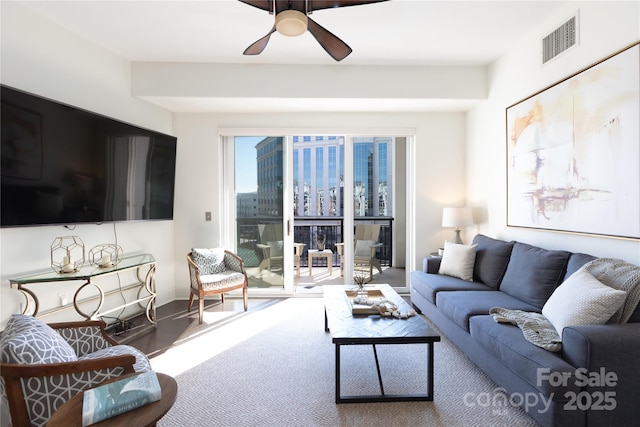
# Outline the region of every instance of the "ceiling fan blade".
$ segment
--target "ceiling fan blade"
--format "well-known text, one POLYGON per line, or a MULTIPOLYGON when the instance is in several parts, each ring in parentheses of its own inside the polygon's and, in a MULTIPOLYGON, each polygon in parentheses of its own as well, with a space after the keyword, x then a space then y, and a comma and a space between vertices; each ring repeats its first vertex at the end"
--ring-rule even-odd
POLYGON ((245 55, 257 55, 261 53, 266 47, 269 41, 271 35, 276 31, 275 24, 267 35, 263 37, 252 44, 242 53, 245 55))
POLYGON ((336 36, 318 24, 310 18, 308 20, 308 30, 324 49, 331 57, 337 61, 342 60, 352 52, 352 50, 349 46, 336 36))
POLYGON ((363 5, 373 3, 383 2, 389 0, 309 0, 308 3, 309 12, 317 10, 336 8, 341 7, 363 5))
POLYGON ((269 12, 269 13, 273 13, 273 1, 271 0, 238 0, 241 2, 252 6, 269 12))

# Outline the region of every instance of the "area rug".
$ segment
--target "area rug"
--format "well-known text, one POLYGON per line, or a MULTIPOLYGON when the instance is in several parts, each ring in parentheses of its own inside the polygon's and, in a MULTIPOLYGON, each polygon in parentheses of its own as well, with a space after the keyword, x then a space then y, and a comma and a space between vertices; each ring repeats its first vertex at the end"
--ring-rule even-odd
MULTIPOLYGON (((159 422, 159 426, 335 426, 371 427, 387 426, 536 426, 536 422, 518 408, 506 405, 503 391, 485 375, 445 337, 435 347, 434 402, 411 402, 335 404, 335 351, 330 334, 324 331, 323 298, 290 298, 267 302, 246 312, 206 312, 204 325, 195 325, 185 332, 181 344, 152 359, 154 369, 174 376, 178 383, 178 397, 174 406, 159 422)), ((426 389, 427 347, 422 344, 377 346, 384 387, 387 394, 404 393, 423 393, 426 389)), ((379 393, 374 357, 371 346, 342 346, 342 394, 379 393)))

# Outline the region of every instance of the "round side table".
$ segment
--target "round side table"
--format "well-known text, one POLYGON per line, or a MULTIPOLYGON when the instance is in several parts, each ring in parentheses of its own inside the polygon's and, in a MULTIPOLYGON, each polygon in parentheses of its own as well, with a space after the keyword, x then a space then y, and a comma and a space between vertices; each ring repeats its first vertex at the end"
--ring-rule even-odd
MULTIPOLYGON (((161 373, 157 373, 162 393, 160 400, 104 420, 91 426, 106 427, 155 426, 157 421, 163 417, 169 410, 175 402, 177 394, 177 383, 173 377, 161 373)), ((47 427, 82 427, 82 417, 83 393, 78 393, 60 407, 53 415, 48 422, 47 427)), ((115 381, 124 377, 118 377, 105 382, 103 384, 115 381)), ((135 373, 126 376, 137 375, 135 373)))

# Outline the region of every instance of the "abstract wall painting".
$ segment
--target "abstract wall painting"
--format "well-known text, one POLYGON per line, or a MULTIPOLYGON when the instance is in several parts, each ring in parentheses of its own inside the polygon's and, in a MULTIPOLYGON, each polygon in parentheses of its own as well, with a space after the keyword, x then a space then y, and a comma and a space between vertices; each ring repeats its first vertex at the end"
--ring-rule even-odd
POLYGON ((507 140, 507 226, 521 227, 627 238, 640 239, 640 44, 637 43, 511 106, 506 108, 507 140))

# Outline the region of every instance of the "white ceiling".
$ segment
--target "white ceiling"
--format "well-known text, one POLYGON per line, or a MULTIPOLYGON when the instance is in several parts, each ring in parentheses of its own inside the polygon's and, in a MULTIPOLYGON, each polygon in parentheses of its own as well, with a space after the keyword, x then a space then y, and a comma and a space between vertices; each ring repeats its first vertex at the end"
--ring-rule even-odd
MULTIPOLYGON (((264 52, 257 56, 243 56, 244 49, 269 31, 273 24, 273 15, 235 0, 195 1, 86 1, 20 1, 37 13, 130 61, 205 62, 244 64, 319 64, 335 66, 365 66, 388 65, 400 66, 471 65, 488 65, 506 51, 517 40, 565 5, 567 1, 470 1, 392 0, 380 3, 316 11, 310 17, 341 38, 354 50, 352 54, 340 62, 335 62, 308 32, 299 37, 291 38, 274 33, 264 52)), ((183 100, 174 103, 164 98, 163 107, 179 111, 212 109, 215 102, 208 103, 198 98, 199 105, 185 106, 183 100)))

